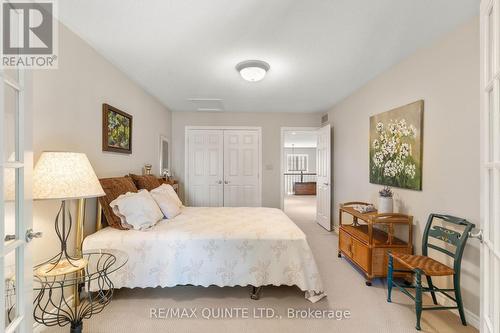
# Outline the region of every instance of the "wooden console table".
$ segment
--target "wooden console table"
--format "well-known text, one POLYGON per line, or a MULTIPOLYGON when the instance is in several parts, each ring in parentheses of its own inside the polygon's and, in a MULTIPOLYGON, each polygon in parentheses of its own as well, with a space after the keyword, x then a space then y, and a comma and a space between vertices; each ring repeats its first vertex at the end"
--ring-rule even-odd
MULTIPOLYGON (((348 202, 340 205, 339 212, 339 236, 338 257, 341 258, 343 254, 348 260, 361 269, 366 278, 366 285, 371 287, 371 282, 374 277, 387 277, 388 251, 401 253, 412 254, 413 250, 412 239, 413 239, 412 228, 413 217, 408 215, 392 213, 393 214, 380 214, 376 211, 363 214, 355 210, 352 206, 369 204, 362 202, 348 202), (406 227, 408 230, 408 236, 406 242, 394 236, 396 229, 406 227), (352 215, 352 224, 344 224, 342 219, 344 214, 352 215)), ((402 277, 408 278, 408 274, 401 274, 402 277)), ((402 266, 394 269, 403 269, 402 266)))

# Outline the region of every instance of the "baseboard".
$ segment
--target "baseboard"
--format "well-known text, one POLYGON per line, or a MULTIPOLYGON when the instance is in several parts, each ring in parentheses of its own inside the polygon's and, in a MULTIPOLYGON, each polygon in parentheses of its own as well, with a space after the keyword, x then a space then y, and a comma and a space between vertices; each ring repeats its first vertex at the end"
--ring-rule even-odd
MULTIPOLYGON (((44 325, 37 322, 34 322, 33 327, 33 333, 39 333, 43 332, 48 329, 48 327, 44 325)), ((66 299, 66 301, 68 304, 72 304, 73 300, 73 294, 66 299)), ((51 314, 55 314, 57 310, 57 309, 54 308, 54 309, 50 311, 51 314)))
MULTIPOLYGON (((480 317, 476 314, 472 312, 467 309, 464 309, 466 316, 467 321, 470 325, 479 330, 480 330, 480 317)), ((458 316, 458 313, 457 314, 458 316)))
MULTIPOLYGON (((480 317, 476 314, 469 310, 465 308, 464 307, 465 317, 466 315, 467 324, 479 330, 480 328, 480 317)), ((453 306, 455 302, 453 302, 446 297, 436 292, 436 296, 439 303, 445 306, 453 306)), ((458 310, 452 309, 453 310, 448 310, 454 313, 458 318, 459 316, 458 310)))

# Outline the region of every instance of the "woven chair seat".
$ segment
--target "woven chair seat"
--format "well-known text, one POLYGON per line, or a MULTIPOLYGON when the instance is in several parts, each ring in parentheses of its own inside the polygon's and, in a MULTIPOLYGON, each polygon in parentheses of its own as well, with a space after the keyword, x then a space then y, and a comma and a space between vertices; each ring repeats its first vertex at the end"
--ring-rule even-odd
POLYGON ((391 253, 392 257, 399 262, 409 269, 413 270, 420 269, 425 275, 430 276, 447 276, 452 275, 455 273, 453 269, 448 266, 441 263, 431 258, 425 256, 405 254, 399 253, 391 253))

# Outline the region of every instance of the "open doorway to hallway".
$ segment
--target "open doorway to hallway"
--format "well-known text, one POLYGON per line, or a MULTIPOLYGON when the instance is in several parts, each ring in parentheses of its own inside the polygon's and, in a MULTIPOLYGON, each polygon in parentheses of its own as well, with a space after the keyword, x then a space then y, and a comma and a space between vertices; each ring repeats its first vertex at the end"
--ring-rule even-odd
POLYGON ((317 204, 316 195, 316 178, 317 142, 317 128, 303 127, 295 128, 282 128, 281 162, 281 178, 282 207, 286 214, 297 216, 300 215, 306 220, 314 222, 316 217, 316 208, 317 204))

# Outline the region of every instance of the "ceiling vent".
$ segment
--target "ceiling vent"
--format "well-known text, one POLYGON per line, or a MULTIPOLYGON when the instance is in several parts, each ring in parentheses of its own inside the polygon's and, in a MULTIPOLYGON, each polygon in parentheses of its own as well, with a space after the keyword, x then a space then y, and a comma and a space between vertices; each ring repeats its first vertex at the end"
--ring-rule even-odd
POLYGON ((220 112, 224 111, 224 106, 222 102, 222 99, 214 99, 194 98, 189 98, 188 101, 189 101, 193 104, 195 111, 202 112, 220 112))

